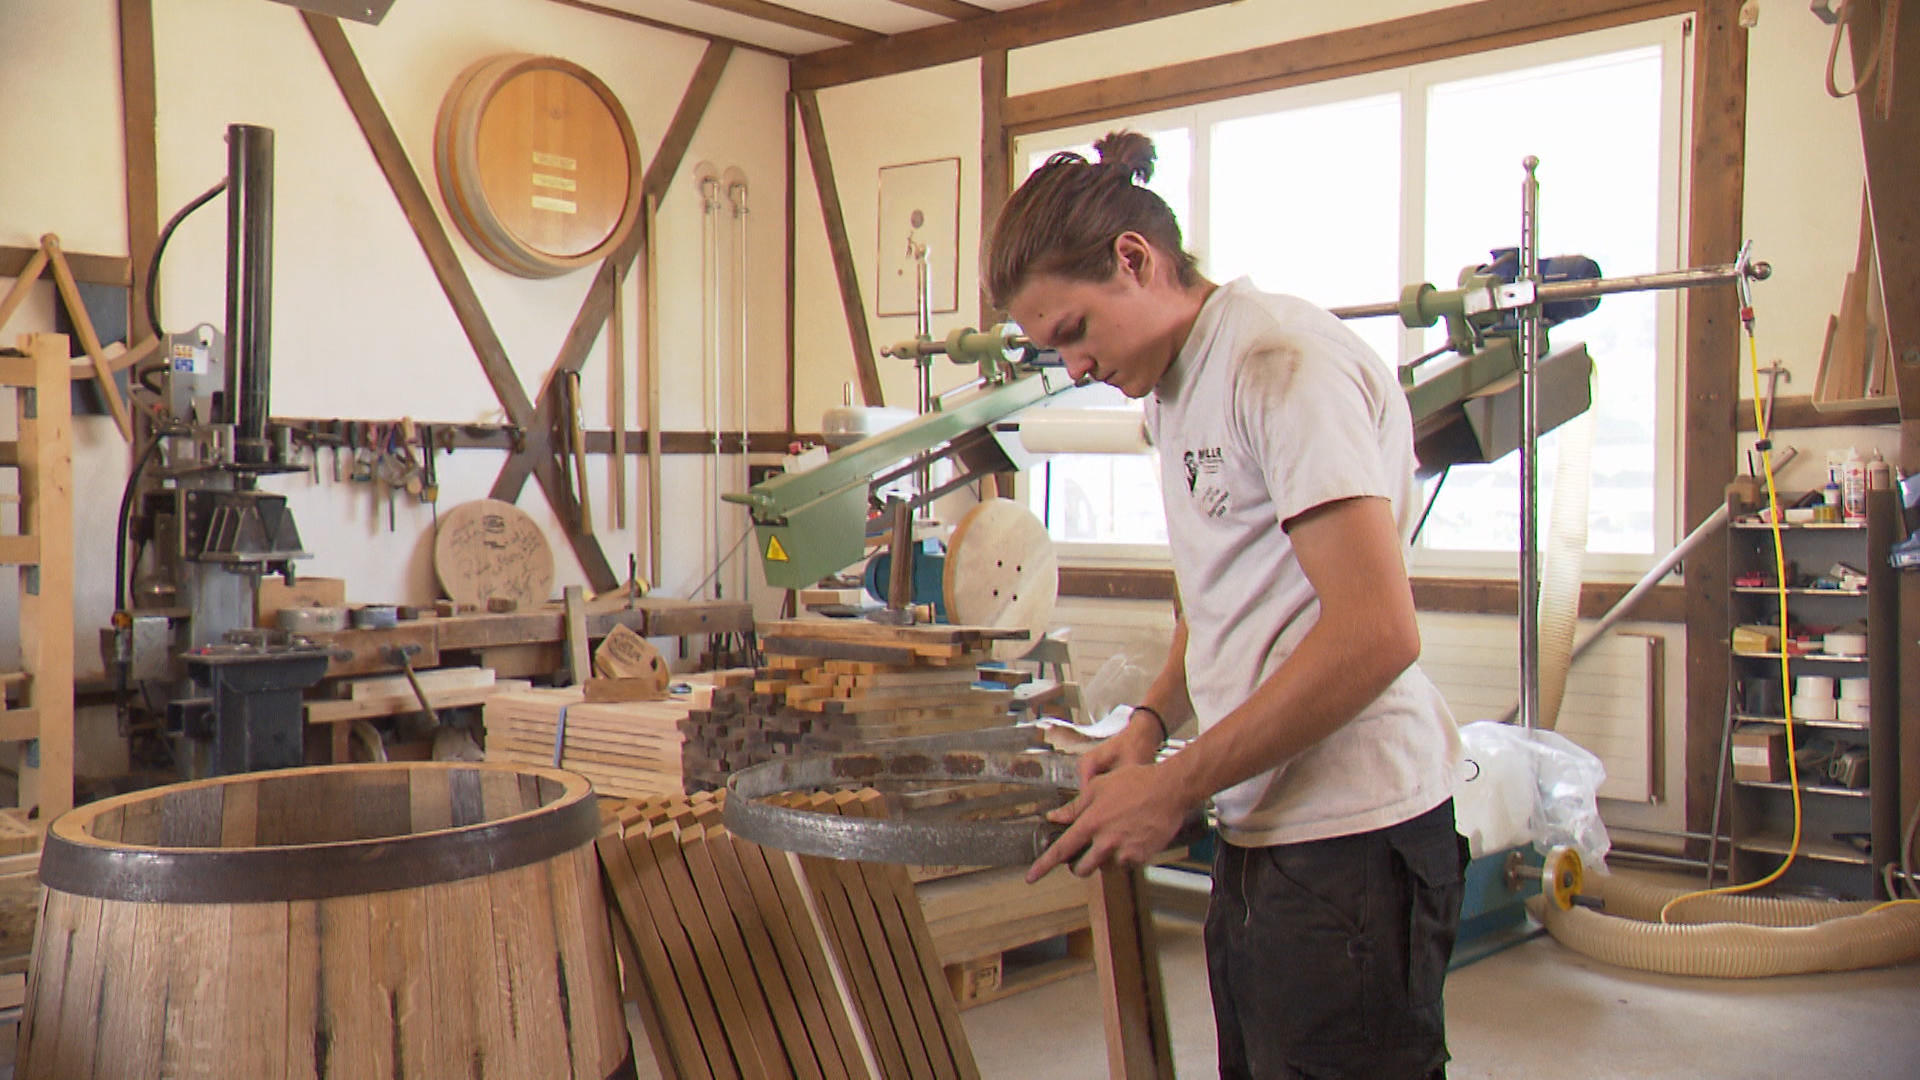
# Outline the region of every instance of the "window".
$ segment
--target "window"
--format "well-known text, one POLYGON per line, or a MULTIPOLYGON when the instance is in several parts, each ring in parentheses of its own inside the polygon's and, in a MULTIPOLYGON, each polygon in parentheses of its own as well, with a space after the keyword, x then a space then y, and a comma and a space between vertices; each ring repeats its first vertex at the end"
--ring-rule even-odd
MULTIPOLYGON (((1686 80, 1685 21, 1672 19, 1020 139, 1016 150, 1029 172, 1059 148, 1086 151, 1103 131, 1126 126, 1153 134, 1161 156, 1153 187, 1169 201, 1208 277, 1223 282, 1245 274, 1263 289, 1292 293, 1329 307, 1393 299, 1412 280, 1451 286, 1460 270, 1517 241, 1522 157, 1541 158, 1542 254, 1589 254, 1610 277, 1678 266, 1686 80)), ((1677 329, 1672 294, 1610 295, 1596 312, 1551 332, 1553 349, 1586 341, 1597 366, 1587 566, 1597 573, 1636 574, 1677 538, 1677 329)), ((1069 555, 1139 557, 1165 542, 1154 459, 1059 456, 1034 471, 1030 500, 1069 555)), ((1492 465, 1456 467, 1440 490, 1414 556, 1419 572, 1510 573, 1518 540, 1518 463, 1513 455, 1492 465)), ((1389 317, 1351 324, 1385 360, 1404 363, 1442 343, 1438 330, 1408 330, 1389 317)), ((1542 522, 1550 515, 1557 432, 1542 438, 1542 522)), ((1104 387, 1105 394, 1065 404, 1138 409, 1104 387)))

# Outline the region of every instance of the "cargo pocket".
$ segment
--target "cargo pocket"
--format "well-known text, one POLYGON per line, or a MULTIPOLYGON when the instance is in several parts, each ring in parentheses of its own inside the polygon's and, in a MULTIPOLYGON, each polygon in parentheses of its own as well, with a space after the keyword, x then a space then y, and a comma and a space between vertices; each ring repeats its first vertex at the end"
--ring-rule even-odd
POLYGON ((1463 873, 1467 855, 1465 843, 1451 827, 1390 832, 1390 844, 1407 873, 1410 894, 1407 941, 1408 1002, 1415 1010, 1437 1005, 1441 1000, 1446 970, 1457 935, 1464 890, 1463 873))

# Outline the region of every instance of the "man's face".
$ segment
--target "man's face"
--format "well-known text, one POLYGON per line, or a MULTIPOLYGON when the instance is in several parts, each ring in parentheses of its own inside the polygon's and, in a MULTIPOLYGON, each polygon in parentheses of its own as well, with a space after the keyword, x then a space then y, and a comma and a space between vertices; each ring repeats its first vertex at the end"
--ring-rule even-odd
POLYGON ((1074 380, 1087 376, 1111 384, 1133 399, 1150 393, 1170 365, 1180 343, 1173 339, 1180 323, 1180 310, 1161 294, 1166 290, 1143 284, 1124 265, 1106 282, 1091 282, 1046 273, 1032 277, 1010 300, 1007 311, 1038 347, 1057 350, 1074 380))

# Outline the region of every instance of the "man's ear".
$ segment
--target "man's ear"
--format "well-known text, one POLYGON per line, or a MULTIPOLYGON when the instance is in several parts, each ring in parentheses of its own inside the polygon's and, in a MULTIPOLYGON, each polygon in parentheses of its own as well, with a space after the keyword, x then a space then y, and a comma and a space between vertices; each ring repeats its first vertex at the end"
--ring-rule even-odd
POLYGON ((1116 271, 1133 279, 1135 283, 1143 286, 1150 283, 1154 267, 1154 251, 1151 244, 1138 232, 1126 231, 1115 238, 1116 271))

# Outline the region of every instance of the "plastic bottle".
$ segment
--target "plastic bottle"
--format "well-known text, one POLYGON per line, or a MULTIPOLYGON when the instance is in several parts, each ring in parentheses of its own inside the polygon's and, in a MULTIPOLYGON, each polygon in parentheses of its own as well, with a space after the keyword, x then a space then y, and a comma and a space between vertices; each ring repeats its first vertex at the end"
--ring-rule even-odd
POLYGON ((1848 522, 1864 521, 1866 514, 1866 490, 1867 486, 1866 465, 1855 450, 1851 450, 1841 469, 1841 483, 1843 494, 1844 515, 1848 522))
POLYGON ((1823 505, 1819 520, 1839 523, 1843 514, 1843 494, 1835 470, 1830 467, 1828 480, 1823 489, 1823 505))
POLYGON ((1892 486, 1892 471, 1890 465, 1876 448, 1872 460, 1867 463, 1868 491, 1879 491, 1890 490, 1892 486))

